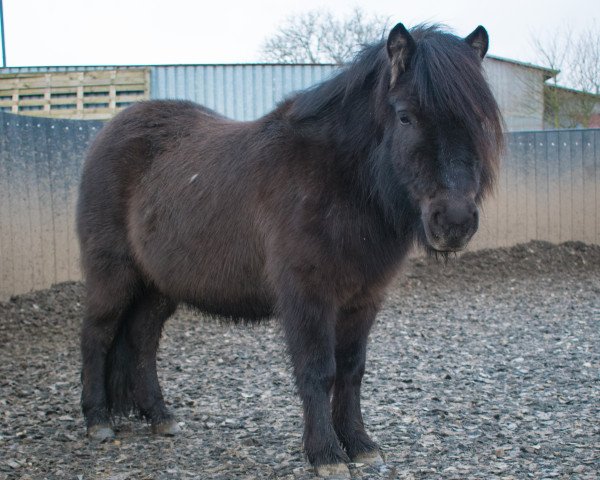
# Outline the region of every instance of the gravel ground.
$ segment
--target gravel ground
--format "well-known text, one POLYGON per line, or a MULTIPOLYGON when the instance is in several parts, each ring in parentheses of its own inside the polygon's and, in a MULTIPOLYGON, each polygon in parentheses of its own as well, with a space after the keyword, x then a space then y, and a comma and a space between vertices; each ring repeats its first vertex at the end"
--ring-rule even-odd
MULTIPOLYGON (((351 469, 354 478, 449 479, 597 479, 600 471, 600 247, 568 242, 559 246, 534 242, 512 248, 469 253, 446 264, 424 259, 411 260, 393 288, 372 335, 363 394, 363 409, 369 431, 382 446, 388 470, 376 473, 355 464, 351 469)), ((116 442, 92 446, 86 441, 79 406, 79 359, 77 335, 82 309, 82 285, 71 283, 0 302, 0 479, 16 478, 129 479, 246 479, 261 478, 313 479, 301 449, 301 408, 295 395, 277 321, 254 325, 230 325, 183 309, 167 324, 160 352, 159 371, 166 396, 181 422, 183 434, 172 439, 151 436, 147 425, 125 419, 119 422, 116 442)))

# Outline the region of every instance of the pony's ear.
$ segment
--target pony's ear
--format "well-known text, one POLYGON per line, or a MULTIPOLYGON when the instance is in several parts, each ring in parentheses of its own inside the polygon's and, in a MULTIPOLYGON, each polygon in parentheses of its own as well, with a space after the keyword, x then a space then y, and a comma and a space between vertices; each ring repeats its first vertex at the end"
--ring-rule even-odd
POLYGON ((476 52, 481 59, 485 58, 489 45, 489 38, 488 34, 486 30, 483 26, 479 25, 475 30, 464 39, 466 43, 472 47, 476 52))
POLYGON ((398 23, 390 32, 387 41, 387 51, 391 65, 391 87, 395 84, 399 75, 403 73, 407 69, 416 47, 414 40, 402 23, 398 23))

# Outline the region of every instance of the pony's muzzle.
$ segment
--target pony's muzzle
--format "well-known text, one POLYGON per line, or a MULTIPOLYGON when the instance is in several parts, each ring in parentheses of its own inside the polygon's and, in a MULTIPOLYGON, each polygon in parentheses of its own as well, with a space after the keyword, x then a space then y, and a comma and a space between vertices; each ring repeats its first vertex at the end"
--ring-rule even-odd
POLYGON ((458 251, 464 248, 477 230, 479 218, 478 208, 473 200, 467 197, 445 196, 440 198, 433 199, 426 207, 423 213, 423 222, 427 240, 431 247, 439 251, 458 251))

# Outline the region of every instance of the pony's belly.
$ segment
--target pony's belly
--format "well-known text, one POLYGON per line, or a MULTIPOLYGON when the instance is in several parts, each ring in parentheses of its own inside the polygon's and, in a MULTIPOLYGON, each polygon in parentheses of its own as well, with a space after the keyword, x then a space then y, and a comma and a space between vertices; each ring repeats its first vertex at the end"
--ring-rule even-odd
POLYGON ((193 298, 184 302, 207 314, 227 318, 243 320, 258 320, 272 316, 274 312, 273 303, 271 299, 264 296, 250 296, 246 297, 232 298, 227 299, 223 298, 193 298))
POLYGON ((198 269, 192 269, 188 278, 181 278, 178 291, 173 291, 171 295, 207 314, 234 318, 257 319, 271 316, 273 311, 274 297, 267 287, 267 283, 257 270, 251 269, 249 265, 237 265, 226 269, 221 265, 220 269, 205 268, 200 275, 198 269))

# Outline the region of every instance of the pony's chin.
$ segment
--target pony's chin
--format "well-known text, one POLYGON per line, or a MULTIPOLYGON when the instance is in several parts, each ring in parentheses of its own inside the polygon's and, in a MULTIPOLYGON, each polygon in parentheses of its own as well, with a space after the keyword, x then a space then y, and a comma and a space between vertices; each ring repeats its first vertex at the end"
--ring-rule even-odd
POLYGON ((430 245, 431 250, 435 253, 441 254, 445 254, 456 253, 463 251, 466 247, 466 245, 458 247, 440 247, 432 246, 430 245))
POLYGON ((426 248, 426 255, 437 260, 441 259, 447 261, 451 255, 456 253, 458 250, 445 250, 437 249, 427 245, 426 248))
POLYGON ((423 240, 427 250, 434 254, 440 255, 447 255, 463 251, 469 243, 471 236, 461 239, 451 239, 454 241, 444 241, 444 239, 433 235, 429 232, 427 228, 423 228, 423 240))
POLYGON ((431 241, 427 236, 426 248, 429 252, 435 255, 447 255, 460 252, 464 250, 468 244, 468 241, 464 242, 460 244, 443 244, 439 242, 431 241))

